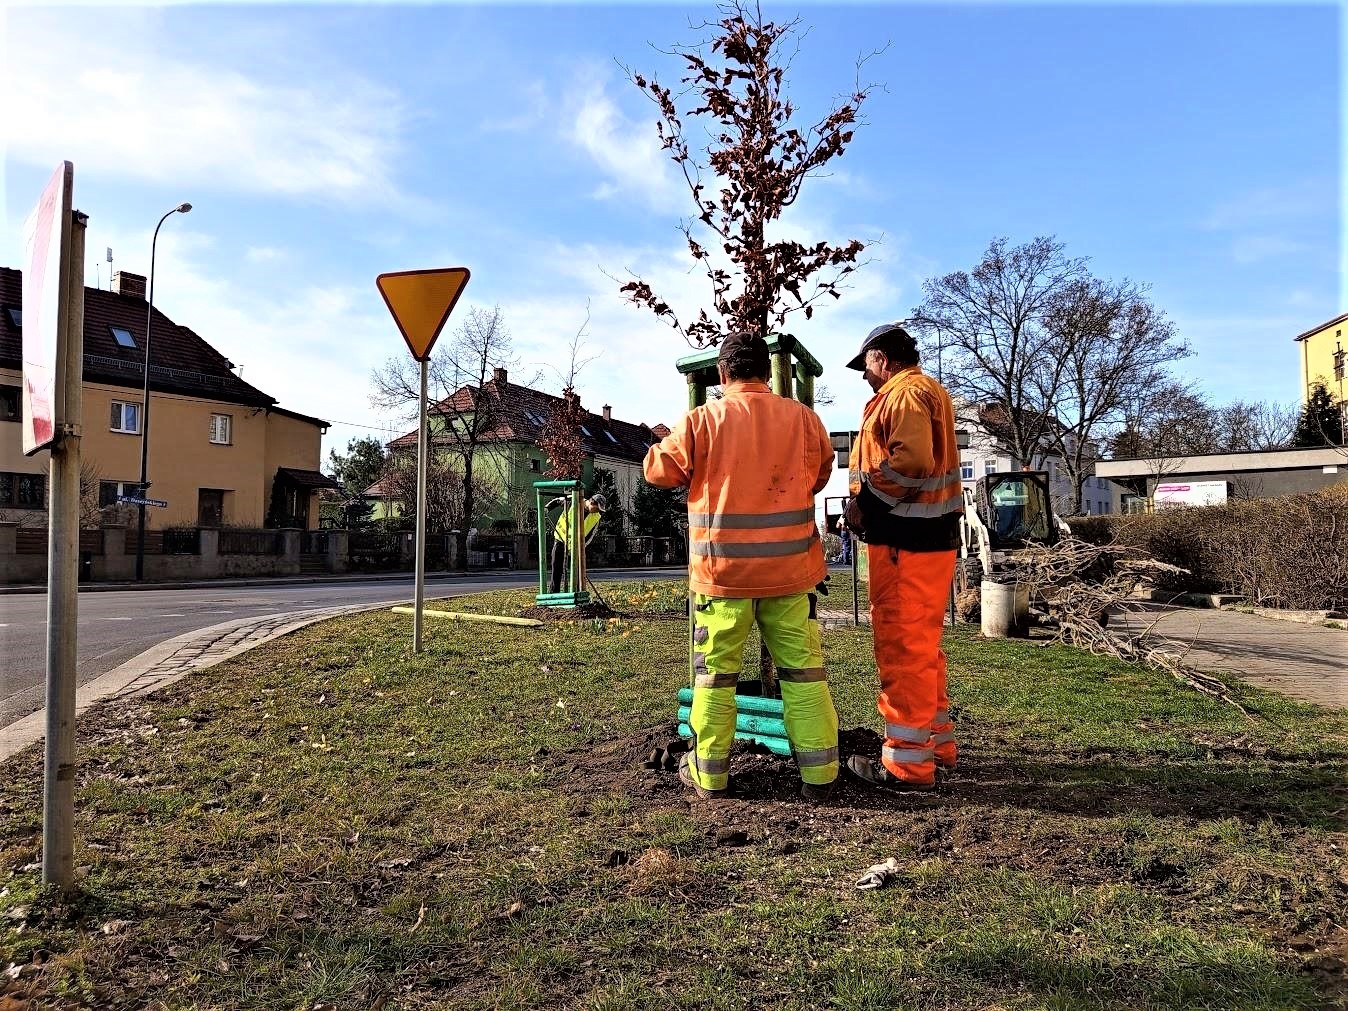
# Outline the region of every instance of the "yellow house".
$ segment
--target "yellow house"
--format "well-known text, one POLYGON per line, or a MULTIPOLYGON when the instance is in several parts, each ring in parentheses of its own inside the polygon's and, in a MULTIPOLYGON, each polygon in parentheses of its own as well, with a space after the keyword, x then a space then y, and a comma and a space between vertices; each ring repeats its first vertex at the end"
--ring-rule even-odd
POLYGON ((1348 387, 1345 383, 1345 357, 1348 353, 1348 337, 1344 336, 1348 328, 1348 312, 1294 337, 1301 345, 1301 369, 1304 399, 1308 400, 1315 385, 1323 383, 1336 404, 1343 405, 1348 399, 1348 387))
MULTIPOLYGON (((279 407, 275 399, 237 377, 229 360, 190 329, 154 310, 150 345, 150 413, 146 427, 143 407, 146 313, 145 278, 124 271, 114 275, 113 290, 85 289, 82 458, 87 482, 98 481, 98 507, 111 511, 121 495, 134 495, 138 487, 142 441, 148 435, 148 498, 167 501, 167 507, 146 508, 148 527, 176 526, 317 527, 319 489, 336 483, 319 472, 321 439, 328 422, 279 407)), ((21 358, 22 336, 21 271, 0 267, 0 518, 41 525, 45 520, 47 452, 24 458, 21 447, 21 358)))

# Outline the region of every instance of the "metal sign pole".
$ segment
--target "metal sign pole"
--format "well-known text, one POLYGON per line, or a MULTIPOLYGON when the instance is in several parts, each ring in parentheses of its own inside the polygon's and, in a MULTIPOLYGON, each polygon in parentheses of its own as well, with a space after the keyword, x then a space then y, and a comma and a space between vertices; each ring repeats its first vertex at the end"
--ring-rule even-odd
POLYGON ((83 270, 86 216, 73 211, 60 267, 60 305, 57 356, 56 439, 51 448, 50 477, 46 676, 46 722, 42 869, 44 881, 69 892, 73 886, 76 685, 80 479, 80 450, 82 407, 83 270))
POLYGON ((427 397, 428 389, 428 361, 423 357, 420 361, 420 391, 415 545, 414 652, 419 653, 422 649, 422 628, 424 596, 426 520, 427 499, 428 445, 427 397))

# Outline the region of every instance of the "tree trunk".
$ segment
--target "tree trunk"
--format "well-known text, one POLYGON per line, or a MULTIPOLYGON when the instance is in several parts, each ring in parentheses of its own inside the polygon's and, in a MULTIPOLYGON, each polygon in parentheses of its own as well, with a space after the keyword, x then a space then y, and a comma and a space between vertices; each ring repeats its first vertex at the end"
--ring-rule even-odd
POLYGON ((458 546, 456 567, 460 570, 466 570, 468 566, 468 532, 471 526, 474 506, 473 465, 474 447, 470 445, 464 455, 463 514, 456 537, 458 546))

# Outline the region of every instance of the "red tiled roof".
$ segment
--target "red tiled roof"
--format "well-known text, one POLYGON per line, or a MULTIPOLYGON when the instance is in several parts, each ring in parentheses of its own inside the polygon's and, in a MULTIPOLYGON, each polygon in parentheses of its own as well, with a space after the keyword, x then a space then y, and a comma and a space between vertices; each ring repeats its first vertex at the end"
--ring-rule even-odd
MULTIPOLYGON (((562 402, 561 398, 527 387, 507 382, 499 384, 494 378, 483 385, 482 395, 491 398, 499 418, 495 428, 482 437, 485 442, 517 441, 536 443, 544 431, 553 411, 562 402)), ((601 414, 584 412, 581 423, 590 435, 582 434, 582 445, 587 454, 610 456, 633 461, 641 461, 651 443, 658 440, 654 430, 643 424, 635 424, 612 418, 606 422, 601 414)), ((429 412, 453 415, 472 412, 474 406, 473 387, 466 385, 431 407, 429 412)), ((417 433, 412 431, 388 443, 391 449, 416 446, 417 433)), ((443 434, 432 438, 433 445, 454 445, 458 441, 453 435, 443 434)))
MULTIPOLYGON (((188 327, 180 326, 157 309, 153 311, 150 381, 151 389, 193 394, 227 402, 264 406, 275 405, 275 399, 235 375, 228 359, 188 327)), ((142 298, 85 287, 84 376, 86 381, 93 380, 135 388, 142 386, 147 302, 142 298), (135 349, 119 346, 110 330, 113 325, 130 331, 137 345, 135 349)), ((0 311, 0 366, 20 368, 22 363, 22 330, 12 324, 7 312, 0 311)), ((0 308, 22 308, 22 271, 0 266, 0 308)))

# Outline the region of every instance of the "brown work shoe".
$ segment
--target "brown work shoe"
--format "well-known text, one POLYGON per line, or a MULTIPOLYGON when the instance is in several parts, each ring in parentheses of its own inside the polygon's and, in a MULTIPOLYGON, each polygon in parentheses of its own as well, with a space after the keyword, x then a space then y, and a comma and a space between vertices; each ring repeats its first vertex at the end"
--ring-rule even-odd
POLYGON ((837 783, 836 779, 826 784, 818 784, 802 783, 801 796, 807 801, 814 804, 824 803, 828 801, 832 794, 837 783))
POLYGON ((867 785, 891 792, 929 792, 935 787, 934 781, 927 783, 904 780, 894 775, 878 761, 855 755, 849 758, 845 766, 846 771, 855 779, 867 785))
POLYGON ((700 799, 707 800, 716 800, 723 799, 728 793, 727 789, 713 790, 702 787, 694 779, 689 765, 691 754, 685 754, 680 760, 678 768, 678 777, 683 784, 692 788, 700 799))

